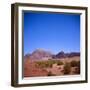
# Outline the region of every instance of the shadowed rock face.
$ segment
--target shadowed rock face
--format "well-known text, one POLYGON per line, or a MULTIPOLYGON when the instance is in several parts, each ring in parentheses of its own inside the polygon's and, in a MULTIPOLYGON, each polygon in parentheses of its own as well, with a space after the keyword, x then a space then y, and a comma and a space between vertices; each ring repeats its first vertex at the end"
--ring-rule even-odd
POLYGON ((23 57, 26 59, 35 60, 46 60, 51 59, 64 58, 78 56, 80 56, 80 53, 78 52, 65 53, 62 51, 57 54, 56 55, 51 53, 48 51, 46 51, 41 49, 37 49, 31 54, 27 54, 23 57))
POLYGON ((55 54, 55 58, 64 58, 71 57, 80 56, 80 54, 81 53, 77 52, 65 53, 61 51, 62 52, 59 52, 56 56, 55 54))
POLYGON ((63 58, 67 57, 65 53, 62 51, 55 55, 56 58, 63 58))

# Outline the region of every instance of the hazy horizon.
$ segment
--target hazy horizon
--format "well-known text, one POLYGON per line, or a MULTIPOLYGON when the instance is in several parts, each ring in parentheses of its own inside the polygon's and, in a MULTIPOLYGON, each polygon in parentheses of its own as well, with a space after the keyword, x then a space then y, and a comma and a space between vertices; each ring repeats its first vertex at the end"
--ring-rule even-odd
POLYGON ((80 52, 80 15, 76 14, 64 14, 48 13, 32 12, 28 11, 30 12, 24 12, 24 55, 28 53, 32 53, 35 50, 40 48, 41 49, 45 49, 43 50, 49 51, 55 54, 61 51, 64 51, 65 53, 72 52, 80 52))

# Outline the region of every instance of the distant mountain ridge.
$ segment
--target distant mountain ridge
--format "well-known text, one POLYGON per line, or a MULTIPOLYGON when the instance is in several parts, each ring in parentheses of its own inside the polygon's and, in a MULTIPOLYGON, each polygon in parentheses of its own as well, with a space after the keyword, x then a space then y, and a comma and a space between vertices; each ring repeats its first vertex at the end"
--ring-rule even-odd
POLYGON ((63 51, 59 52, 58 54, 56 54, 54 58, 64 58, 71 57, 80 56, 80 52, 77 52, 65 53, 63 51))
POLYGON ((30 54, 27 54, 23 57, 26 59, 30 58, 28 59, 33 60, 42 60, 55 59, 64 58, 71 57, 80 56, 80 52, 77 52, 65 53, 62 51, 57 54, 56 55, 51 53, 51 52, 43 50, 44 49, 36 49, 35 51, 30 54))

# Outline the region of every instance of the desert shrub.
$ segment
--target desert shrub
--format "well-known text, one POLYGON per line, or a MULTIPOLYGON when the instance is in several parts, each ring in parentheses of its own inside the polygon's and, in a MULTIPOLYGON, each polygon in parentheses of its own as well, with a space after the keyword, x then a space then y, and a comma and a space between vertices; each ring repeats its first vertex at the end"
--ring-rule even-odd
POLYGON ((47 63, 45 63, 45 67, 49 67, 49 64, 47 63))
POLYGON ((52 67, 53 62, 51 61, 39 61, 35 63, 39 64, 38 65, 38 67, 44 68, 48 67, 52 67))
POLYGON ((56 75, 51 73, 53 72, 50 71, 49 71, 47 76, 54 76, 56 75))
POLYGON ((45 63, 45 67, 51 67, 51 63, 49 62, 45 62, 44 65, 45 63))
POLYGON ((81 68, 80 67, 80 61, 77 61, 77 67, 81 68))
POLYGON ((46 66, 48 67, 52 67, 52 65, 57 61, 52 60, 48 60, 46 66))
POLYGON ((49 62, 48 65, 48 67, 52 67, 53 64, 49 62))
POLYGON ((75 72, 76 74, 80 74, 80 61, 77 61, 75 72))
POLYGON ((48 62, 52 63, 53 64, 57 62, 54 60, 49 60, 48 62))
POLYGON ((75 70, 76 75, 77 74, 80 74, 80 67, 77 67, 75 70))
POLYGON ((71 71, 71 67, 70 63, 65 63, 64 70, 64 74, 69 74, 71 71))
POLYGON ((48 72, 48 76, 52 76, 52 73, 50 72, 48 72))
POLYGON ((50 60, 46 61, 38 61, 36 62, 37 66, 38 67, 45 68, 49 67, 52 68, 52 65, 56 63, 59 65, 63 65, 63 62, 55 60, 50 60))
POLYGON ((43 61, 40 61, 36 62, 38 66, 39 67, 44 68, 45 67, 45 63, 43 61))
POLYGON ((57 65, 63 65, 63 62, 61 61, 57 61, 57 65))
POLYGON ((52 61, 48 61, 48 67, 52 67, 53 63, 55 62, 52 61))
POLYGON ((70 65, 71 63, 71 67, 80 67, 80 61, 74 61, 76 60, 72 61, 71 61, 70 65))

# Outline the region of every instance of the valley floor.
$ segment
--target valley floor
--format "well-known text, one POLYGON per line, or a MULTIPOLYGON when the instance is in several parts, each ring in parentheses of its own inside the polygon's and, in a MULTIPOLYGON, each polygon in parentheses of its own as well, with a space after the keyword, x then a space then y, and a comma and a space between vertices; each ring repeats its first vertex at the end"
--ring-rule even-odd
POLYGON ((24 61, 24 77, 32 77, 47 76, 53 76, 68 75, 75 75, 80 74, 80 58, 78 55, 77 57, 67 58, 57 59, 43 60, 45 61, 41 60, 39 61, 35 61, 29 60, 29 59, 24 61))

